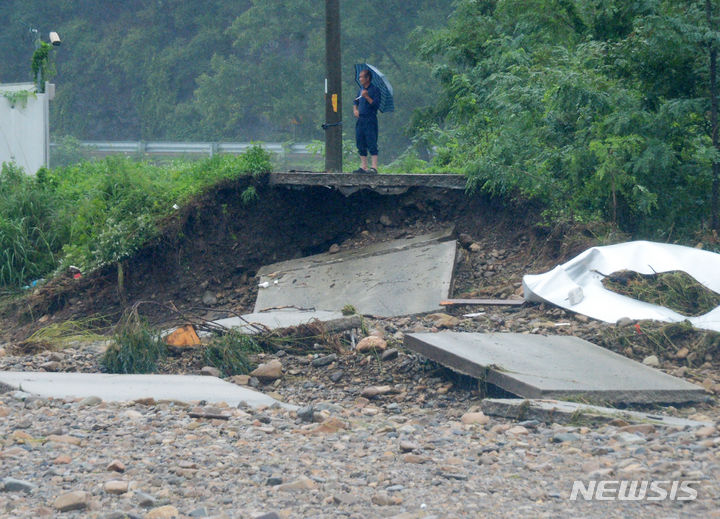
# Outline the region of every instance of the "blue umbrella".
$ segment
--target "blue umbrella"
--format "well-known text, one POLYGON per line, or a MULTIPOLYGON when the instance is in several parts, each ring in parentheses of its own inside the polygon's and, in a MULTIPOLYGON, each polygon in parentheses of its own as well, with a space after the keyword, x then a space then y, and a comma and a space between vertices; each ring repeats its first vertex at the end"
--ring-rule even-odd
POLYGON ((356 81, 359 86, 362 87, 359 80, 359 75, 362 70, 370 70, 373 76, 371 84, 375 85, 381 91, 381 99, 379 107, 379 110, 384 113, 394 111, 394 107, 393 88, 385 76, 375 67, 366 63, 355 64, 356 81))

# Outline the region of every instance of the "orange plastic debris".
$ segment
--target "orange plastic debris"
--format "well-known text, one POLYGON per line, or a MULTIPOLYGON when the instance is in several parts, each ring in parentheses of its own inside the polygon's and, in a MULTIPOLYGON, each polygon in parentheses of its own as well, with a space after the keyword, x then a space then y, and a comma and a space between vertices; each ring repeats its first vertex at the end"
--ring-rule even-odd
POLYGON ((201 344, 201 341, 192 325, 184 325, 165 337, 165 342, 171 346, 181 347, 196 346, 201 344))

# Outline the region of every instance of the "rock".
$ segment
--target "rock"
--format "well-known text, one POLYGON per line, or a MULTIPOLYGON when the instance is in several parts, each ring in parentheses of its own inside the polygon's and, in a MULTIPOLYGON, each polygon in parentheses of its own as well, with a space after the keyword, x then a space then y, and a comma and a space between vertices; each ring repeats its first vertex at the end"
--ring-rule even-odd
POLYGON ((250 375, 257 378, 261 381, 266 383, 282 378, 282 364, 278 359, 274 359, 269 362, 264 364, 260 364, 250 375))
POLYGON ((202 297, 202 301, 205 305, 209 306, 217 304, 217 298, 215 294, 208 290, 206 290, 203 295, 202 297))
POLYGON ((387 343, 384 339, 374 336, 370 336, 361 340, 356 346, 356 350, 361 353, 373 351, 384 351, 387 347, 387 343))
POLYGON ((659 367, 660 363, 658 358, 656 355, 652 355, 647 357, 643 360, 643 364, 652 367, 659 367))
POLYGON ((312 422, 314 414, 314 406, 310 405, 311 406, 300 407, 296 412, 297 416, 301 421, 306 422, 312 422))
POLYGON ((635 321, 629 318, 625 317, 621 318, 616 321, 616 326, 620 328, 631 326, 635 321))
POLYGON ((346 423, 340 419, 335 417, 329 417, 317 426, 312 432, 318 434, 333 434, 338 432, 347 428, 346 423))
POLYGON ((88 507, 90 497, 88 493, 83 491, 76 491, 60 495, 55 501, 53 505, 55 509, 61 512, 65 512, 75 510, 82 510, 88 507))
POLYGON ((78 405, 80 407, 90 407, 95 406, 101 403, 102 399, 96 396, 89 396, 80 401, 78 405))
POLYGON ((209 517, 209 512, 207 508, 205 507, 201 507, 194 510, 189 513, 189 517, 196 518, 209 517))
POLYGON ((386 492, 379 492, 372 497, 372 503, 378 506, 389 506, 398 505, 402 503, 402 497, 398 495, 389 496, 386 492))
POLYGON ((528 429, 523 426, 514 426, 507 430, 506 434, 515 436, 520 435, 528 435, 529 433, 528 429))
POLYGON ((629 425, 619 428, 619 432, 635 433, 639 433, 647 435, 648 434, 652 434, 655 430, 655 426, 651 424, 636 424, 632 425, 629 425))
POLYGON ((427 316, 427 318, 433 322, 434 326, 440 329, 452 328, 456 326, 460 323, 460 320, 457 318, 444 313, 435 313, 427 316))
POLYGON ((343 370, 337 370, 330 374, 329 378, 333 383, 337 383, 338 382, 343 378, 344 374, 345 374, 343 370))
POLYGON ((461 246, 467 248, 471 246, 474 242, 473 238, 468 234, 466 233, 460 233, 458 237, 458 242, 459 242, 461 246))
POLYGON ((58 372, 62 370, 62 365, 60 362, 54 361, 50 361, 44 363, 40 365, 41 366, 39 367, 48 372, 58 372))
POLYGON ((322 367, 331 364, 337 360, 337 355, 333 353, 329 355, 319 357, 313 360, 310 364, 314 367, 322 367))
POLYGON ((415 442, 404 440, 402 441, 401 441, 399 445, 400 451, 404 453, 411 452, 415 450, 420 450, 420 445, 415 442))
POLYGON ((38 486, 30 482, 9 477, 7 477, 2 480, 2 490, 6 492, 22 492, 29 493, 38 486))
POLYGON ((461 418, 462 423, 468 425, 473 424, 482 425, 489 424, 490 418, 482 412, 469 412, 464 414, 461 418))
POLYGON ((268 512, 270 513, 265 513, 259 516, 254 517, 253 519, 281 519, 281 517, 275 512, 268 512))
POLYGON ((334 244, 330 246, 329 251, 328 249, 329 254, 336 254, 340 252, 340 247, 338 244, 334 244))
POLYGON ((291 491, 289 492, 298 491, 309 490, 313 489, 317 486, 315 482, 305 476, 301 476, 301 477, 294 481, 287 483, 282 484, 275 487, 278 491, 291 491))
POLYGON ((65 435, 51 435, 47 437, 47 441, 50 442, 69 444, 79 446, 82 444, 82 439, 76 437, 65 435))
POLYGON ((676 352, 675 357, 678 359, 685 359, 691 351, 686 347, 684 347, 682 348, 676 352))
POLYGON ((718 432, 716 428, 712 426, 705 426, 698 428, 695 432, 695 436, 698 438, 708 438, 712 436, 719 436, 718 432))
POLYGON ((276 486, 280 485, 284 482, 283 481, 282 477, 276 476, 271 476, 265 482, 266 486, 276 486))
POLYGON ((143 507, 147 508, 155 506, 157 504, 157 500, 152 496, 146 493, 139 491, 134 491, 134 496, 137 500, 138 504, 143 507))
POLYGON ((248 375, 237 375, 227 379, 231 382, 237 385, 240 385, 245 386, 249 385, 250 379, 251 377, 248 375))
POLYGON ((200 375, 205 376, 220 377, 222 376, 222 372, 217 368, 212 366, 203 366, 200 371, 200 375))
POLYGON ((551 441, 554 443, 559 443, 576 441, 580 439, 580 435, 573 433, 558 433, 553 436, 551 441))
POLYGON ((104 491, 110 494, 120 495, 128 492, 129 488, 129 484, 127 481, 119 480, 109 480, 104 485, 104 491))
POLYGON ((399 353, 397 349, 392 348, 383 352, 381 356, 381 360, 383 361, 387 361, 392 360, 398 357, 399 353))
POLYGON ((116 459, 109 464, 106 468, 107 471, 112 471, 120 473, 123 473, 126 469, 125 465, 120 461, 116 459))
POLYGON ((383 224, 382 225, 387 227, 392 226, 392 220, 385 214, 383 214, 379 219, 379 223, 383 224))
POLYGON ((482 250, 482 246, 480 244, 476 243, 472 243, 469 247, 469 250, 474 253, 477 253, 481 251, 482 250))
POLYGON ((174 506, 168 505, 158 507, 151 510, 144 516, 144 519, 179 519, 180 515, 179 511, 174 506))
POLYGON ((68 455, 66 454, 59 454, 53 461, 53 463, 59 465, 68 464, 72 462, 72 458, 68 455))
POLYGON ((384 395, 393 392, 393 387, 388 385, 382 386, 373 386, 365 388, 361 393, 361 396, 369 399, 384 395))
POLYGON ((402 456, 402 460, 406 463, 415 464, 423 464, 429 462, 431 458, 410 453, 407 453, 402 456))

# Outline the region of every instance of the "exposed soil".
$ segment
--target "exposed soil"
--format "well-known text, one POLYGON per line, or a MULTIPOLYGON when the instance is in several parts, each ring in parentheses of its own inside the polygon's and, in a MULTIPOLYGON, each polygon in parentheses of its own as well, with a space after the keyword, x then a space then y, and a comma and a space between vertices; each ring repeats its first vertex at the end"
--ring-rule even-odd
MULTIPOLYGON (((256 271, 264 264, 325 252, 333 246, 348 250, 374 242, 413 236, 452 227, 459 243, 453 297, 521 297, 521 281, 524 274, 544 272, 598 243, 592 228, 537 225, 533 208, 504 207, 500 202, 481 197, 469 197, 461 191, 416 188, 395 197, 364 190, 348 197, 326 188, 289 189, 258 185, 259 201, 244 206, 240 197, 248 179, 224 184, 180 210, 178 216, 167 223, 163 236, 124 264, 124 295, 119 294, 116 269, 92 273, 77 280, 68 275, 54 280, 6 306, 2 331, 3 340, 26 354, 43 349, 41 344, 23 342, 34 332, 55 323, 98 315, 110 328, 118 322, 124 309, 143 300, 141 315, 156 327, 183 323, 182 313, 209 320, 252 311, 257 289, 256 271)), ((623 328, 609 325, 553 307, 526 304, 523 308, 499 307, 450 307, 446 311, 460 319, 452 328, 461 331, 500 331, 572 334, 641 361, 654 354, 661 366, 701 384, 712 392, 720 391, 720 335, 683 326, 649 322, 624 324, 623 328), (468 320, 462 315, 482 310, 485 314, 468 320)), ((424 327, 434 329, 422 316, 374 323, 388 335, 424 327)), ((166 367, 167 372, 187 372, 199 368, 191 358, 166 367)))
POLYGON ((117 322, 123 310, 140 300, 155 301, 161 305, 146 306, 147 318, 155 324, 167 324, 175 315, 165 305, 184 311, 200 308, 204 318, 224 317, 223 311, 246 312, 252 308, 257 288, 256 271, 263 265, 327 251, 335 243, 343 249, 363 246, 373 242, 408 237, 452 226, 465 245, 478 241, 486 254, 470 256, 464 249, 456 278, 456 294, 508 294, 508 280, 518 281, 518 274, 542 270, 557 261, 577 253, 593 243, 591 234, 574 233, 574 242, 564 240, 566 232, 535 227, 532 211, 512 212, 497 202, 482 197, 469 197, 459 190, 413 189, 403 195, 389 196, 363 190, 347 198, 335 190, 324 188, 289 189, 258 186, 259 201, 245 206, 239 197, 249 181, 242 179, 221 186, 180 209, 178 216, 167 223, 163 236, 123 265, 124 295, 119 292, 117 269, 108 268, 76 280, 70 274, 56 279, 5 307, 2 334, 6 341, 20 342, 36 330, 51 323, 91 315, 102 316, 110 326, 117 322))

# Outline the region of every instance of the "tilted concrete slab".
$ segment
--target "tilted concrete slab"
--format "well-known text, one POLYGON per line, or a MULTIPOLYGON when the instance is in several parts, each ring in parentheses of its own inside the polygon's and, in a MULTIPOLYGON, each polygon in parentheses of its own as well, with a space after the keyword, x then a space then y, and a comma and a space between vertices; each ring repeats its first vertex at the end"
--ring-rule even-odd
POLYGON ((240 317, 234 317, 213 321, 214 324, 237 330, 242 333, 251 334, 257 333, 264 328, 271 330, 293 327, 309 323, 316 320, 323 324, 328 324, 334 329, 338 329, 335 325, 342 326, 344 322, 350 327, 359 326, 359 318, 345 317, 341 312, 325 311, 305 311, 289 309, 282 309, 269 312, 245 314, 240 317))
POLYGON ((440 301, 447 299, 450 291, 456 255, 456 241, 450 239, 452 231, 448 230, 418 237, 375 244, 361 249, 333 254, 327 253, 265 266, 258 273, 261 277, 261 287, 267 282, 267 288, 260 288, 255 306, 255 314, 264 309, 288 306, 338 312, 347 304, 353 305, 360 314, 388 317, 440 310, 440 301))
POLYGON ((96 396, 107 402, 124 402, 147 398, 152 398, 158 401, 162 400, 186 402, 204 401, 211 402, 225 402, 233 407, 244 401, 252 407, 270 406, 276 403, 287 406, 264 394, 227 382, 215 377, 183 375, 135 375, 71 373, 21 372, 0 372, 0 383, 22 391, 43 397, 64 398, 81 398, 96 396))
POLYGON ((320 186, 338 189, 347 196, 361 189, 369 189, 382 194, 400 194, 413 187, 448 189, 465 189, 467 181, 466 175, 450 174, 366 174, 293 172, 269 173, 269 184, 274 185, 281 185, 294 188, 320 186))
POLYGON ((705 396, 703 388, 651 368, 581 339, 569 336, 549 336, 506 333, 473 333, 443 332, 410 334, 405 336, 405 346, 461 373, 484 380, 516 395, 528 398, 573 398, 596 402, 650 403, 655 402, 674 403, 703 400, 705 396))
POLYGON ((572 402, 547 399, 497 399, 487 398, 482 400, 481 405, 482 410, 485 414, 518 420, 527 420, 532 419, 547 423, 563 423, 594 424, 607 423, 619 419, 632 424, 650 424, 660 427, 672 427, 676 428, 712 426, 712 422, 705 422, 670 416, 597 406, 572 402))

